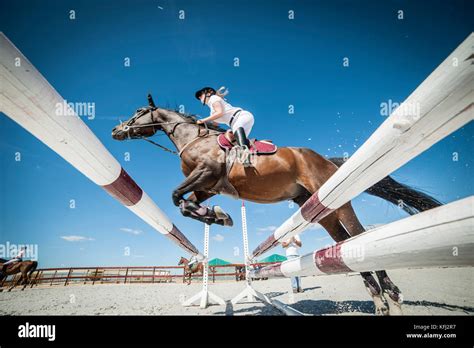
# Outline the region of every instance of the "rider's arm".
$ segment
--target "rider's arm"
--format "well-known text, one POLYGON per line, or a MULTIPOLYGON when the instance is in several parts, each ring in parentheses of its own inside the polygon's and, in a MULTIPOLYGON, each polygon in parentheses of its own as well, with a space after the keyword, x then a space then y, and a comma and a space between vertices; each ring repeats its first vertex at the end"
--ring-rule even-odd
POLYGON ((217 101, 212 104, 213 110, 215 110, 215 112, 213 114, 206 118, 202 119, 202 123, 203 122, 213 121, 223 116, 224 114, 224 109, 222 105, 219 101, 217 101))

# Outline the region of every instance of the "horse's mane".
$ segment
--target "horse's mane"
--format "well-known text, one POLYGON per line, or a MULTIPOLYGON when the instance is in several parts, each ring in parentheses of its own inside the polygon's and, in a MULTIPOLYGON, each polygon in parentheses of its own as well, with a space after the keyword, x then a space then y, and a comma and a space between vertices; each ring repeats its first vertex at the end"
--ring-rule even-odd
MULTIPOLYGON (((196 115, 194 114, 186 113, 182 113, 180 112, 176 109, 165 108, 163 109, 177 114, 180 116, 185 119, 193 121, 195 124, 198 119, 196 115)), ((211 123, 207 123, 207 128, 209 128, 209 129, 221 132, 226 132, 226 130, 218 126, 211 123)))

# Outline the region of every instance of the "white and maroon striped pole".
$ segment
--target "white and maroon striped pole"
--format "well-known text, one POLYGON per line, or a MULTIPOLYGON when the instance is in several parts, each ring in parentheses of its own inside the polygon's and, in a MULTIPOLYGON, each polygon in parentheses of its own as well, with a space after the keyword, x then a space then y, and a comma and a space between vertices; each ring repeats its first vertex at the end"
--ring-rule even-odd
POLYGON ((302 232, 312 223, 318 222, 331 213, 436 143, 472 120, 474 114, 473 99, 474 71, 472 67, 474 60, 472 49, 474 45, 474 34, 470 34, 468 38, 412 93, 372 135, 355 154, 348 159, 327 182, 303 204, 301 208, 287 220, 268 238, 253 251, 252 258, 259 256, 291 237, 302 232))
POLYGON ((0 32, 0 111, 7 115, 57 153, 78 170, 158 231, 170 239, 191 254, 199 254, 198 250, 170 220, 128 174, 81 119, 75 113, 57 114, 58 106, 65 105, 65 101, 32 64, 27 59, 8 39, 4 34, 0 32))
POLYGON ((474 195, 470 197, 405 218, 369 231, 329 247, 317 250, 298 258, 285 261, 280 264, 270 266, 251 272, 251 277, 283 277, 340 274, 373 271, 384 269, 404 269, 412 267, 420 268, 439 267, 474 267, 474 195))

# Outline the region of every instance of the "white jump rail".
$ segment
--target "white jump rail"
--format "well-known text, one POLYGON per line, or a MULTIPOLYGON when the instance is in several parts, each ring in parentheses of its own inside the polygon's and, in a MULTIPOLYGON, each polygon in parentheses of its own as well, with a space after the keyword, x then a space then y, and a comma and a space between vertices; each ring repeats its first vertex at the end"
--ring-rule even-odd
POLYGON ((416 268, 449 267, 459 267, 474 266, 474 195, 470 197, 382 226, 326 248, 320 249, 299 258, 289 260, 251 272, 251 276, 258 277, 281 277, 326 275, 373 271, 382 269, 386 270, 416 268))
POLYGON ((427 78, 391 115, 372 135, 355 154, 350 157, 327 182, 303 204, 301 208, 275 230, 273 234, 253 251, 252 258, 259 256, 291 237, 300 233, 308 227, 310 223, 316 223, 344 204, 430 147, 437 142, 466 124, 473 119, 474 83, 473 55, 474 35, 472 32, 467 39, 433 72, 427 78))
POLYGON ((100 186, 127 208, 137 215, 162 234, 170 239, 191 254, 198 254, 202 258, 198 250, 135 182, 81 119, 75 113, 71 116, 56 114, 57 106, 66 104, 64 100, 42 75, 13 44, 4 34, 0 32, 0 110, 24 128, 57 153, 79 171, 96 184, 100 186))

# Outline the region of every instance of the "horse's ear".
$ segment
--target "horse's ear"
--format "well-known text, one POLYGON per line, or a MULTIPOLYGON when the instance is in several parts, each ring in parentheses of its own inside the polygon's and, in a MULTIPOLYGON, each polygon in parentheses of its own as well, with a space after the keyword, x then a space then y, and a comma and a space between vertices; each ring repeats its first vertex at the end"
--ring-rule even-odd
POLYGON ((147 99, 148 97, 148 103, 150 107, 156 107, 156 105, 155 105, 152 97, 151 94, 148 94, 147 99))

